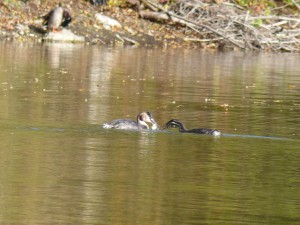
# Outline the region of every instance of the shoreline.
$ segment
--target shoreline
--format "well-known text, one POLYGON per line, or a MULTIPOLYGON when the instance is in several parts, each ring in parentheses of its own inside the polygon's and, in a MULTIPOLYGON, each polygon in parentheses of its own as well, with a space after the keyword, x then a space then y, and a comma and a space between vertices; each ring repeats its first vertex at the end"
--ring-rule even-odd
MULTIPOLYGON (((253 51, 296 52, 300 51, 298 44, 300 41, 297 36, 290 40, 283 42, 281 38, 285 39, 291 36, 285 29, 285 27, 278 29, 277 20, 281 22, 284 26, 286 21, 300 22, 295 16, 289 17, 283 17, 275 16, 264 19, 268 21, 273 19, 277 30, 271 30, 264 34, 266 26, 272 27, 273 24, 261 24, 262 33, 256 33, 261 32, 252 21, 256 21, 256 16, 251 16, 249 24, 244 24, 240 21, 234 22, 236 26, 229 29, 236 29, 233 34, 226 34, 227 30, 221 31, 208 25, 191 26, 190 24, 175 15, 170 19, 166 18, 166 12, 161 9, 163 11, 156 13, 149 10, 137 10, 132 7, 121 7, 105 5, 103 6, 95 6, 87 1, 81 1, 74 3, 71 1, 63 0, 59 2, 71 12, 72 21, 66 29, 76 35, 84 37, 84 44, 91 45, 118 46, 150 47, 159 48, 186 48, 207 49, 230 50, 253 51), (97 15, 106 16, 120 24, 120 26, 114 26, 108 27, 97 19, 97 15), (142 18, 142 14, 151 18, 142 18), (231 35, 236 35, 235 40, 231 35)), ((42 21, 41 16, 46 14, 57 5, 56 2, 51 2, 46 0, 42 3, 36 4, 31 1, 25 3, 21 1, 14 1, 10 4, 0 3, 0 41, 10 41, 36 43, 42 43, 47 31, 42 25, 42 21)), ((205 5, 212 12, 216 11, 215 18, 219 18, 219 14, 224 14, 228 13, 238 17, 243 16, 246 11, 240 7, 225 2, 219 4, 213 3, 205 5)), ((222 19, 218 22, 221 30, 222 19)))

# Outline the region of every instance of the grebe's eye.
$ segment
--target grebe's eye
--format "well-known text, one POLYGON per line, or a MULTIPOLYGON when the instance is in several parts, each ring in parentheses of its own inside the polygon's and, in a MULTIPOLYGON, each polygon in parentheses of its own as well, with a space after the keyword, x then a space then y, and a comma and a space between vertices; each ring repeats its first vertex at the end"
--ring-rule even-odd
POLYGON ((151 119, 152 117, 152 113, 151 112, 147 112, 147 114, 151 119))

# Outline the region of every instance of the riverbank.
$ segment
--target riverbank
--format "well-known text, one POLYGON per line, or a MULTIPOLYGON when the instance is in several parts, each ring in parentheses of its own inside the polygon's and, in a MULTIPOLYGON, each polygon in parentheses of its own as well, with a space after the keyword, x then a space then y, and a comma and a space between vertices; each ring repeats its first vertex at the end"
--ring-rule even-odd
MULTIPOLYGON (((106 5, 104 6, 95 6, 87 1, 79 1, 75 3, 71 1, 63 0, 61 2, 71 13, 73 20, 67 28, 75 34, 84 37, 84 44, 104 45, 115 46, 115 45, 126 46, 161 47, 207 48, 228 49, 279 51, 296 51, 300 50, 298 46, 300 33, 298 27, 300 22, 299 18, 279 17, 280 16, 264 18, 260 16, 256 17, 251 16, 247 10, 239 6, 221 1, 221 4, 214 3, 186 6, 184 1, 175 6, 191 10, 183 12, 191 15, 191 11, 209 15, 204 18, 202 15, 201 21, 205 20, 205 22, 194 21, 183 15, 172 13, 178 9, 170 11, 166 10, 160 5, 149 6, 154 12, 150 10, 137 10, 136 7, 119 7, 106 5), (107 16, 119 22, 121 26, 115 27, 108 27, 95 18, 97 14, 107 16), (294 27, 293 30, 289 29, 288 22, 294 27)), ((34 1, 29 1, 25 3, 21 1, 14 1, 8 4, 0 3, 0 40, 8 41, 31 42, 43 42, 46 32, 42 24, 41 16, 44 15, 56 6, 57 2, 44 1, 38 4, 34 1)))
MULTIPOLYGON (((185 27, 175 27, 169 24, 153 22, 139 18, 138 12, 131 8, 125 8, 105 6, 95 6, 90 3, 85 1, 81 1, 74 3, 70 1, 61 1, 65 8, 69 9, 73 18, 72 22, 66 29, 70 30, 77 35, 83 36, 86 44, 112 45, 133 46, 161 47, 165 46, 176 47, 188 47, 193 48, 204 47, 201 43, 186 40, 185 27), (95 15, 100 13, 116 20, 120 23, 122 27, 116 28, 112 27, 111 29, 104 28, 104 25, 97 21, 95 15)), ((0 9, 1 16, 0 21, 0 40, 5 41, 32 42, 42 42, 46 32, 45 28, 42 27, 42 19, 39 17, 48 13, 51 9, 55 7, 55 2, 49 2, 46 4, 34 5, 36 4, 26 4, 22 2, 16 2, 17 3, 8 5, 1 2, 0 9)), ((194 36, 191 34, 190 38, 194 36)))

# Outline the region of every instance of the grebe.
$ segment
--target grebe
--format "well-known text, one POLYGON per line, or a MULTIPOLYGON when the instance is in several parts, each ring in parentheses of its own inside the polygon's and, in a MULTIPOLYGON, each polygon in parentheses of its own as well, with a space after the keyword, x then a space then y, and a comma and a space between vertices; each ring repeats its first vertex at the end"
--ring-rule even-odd
POLYGON ((49 13, 42 17, 44 19, 43 24, 43 25, 47 25, 48 30, 52 30, 52 32, 58 31, 58 28, 61 26, 65 27, 70 23, 72 19, 70 13, 67 9, 62 8, 62 4, 59 4, 59 6, 51 10, 49 13))
POLYGON ((222 133, 218 130, 209 129, 205 128, 199 128, 188 130, 186 128, 180 121, 176 119, 172 119, 166 123, 164 128, 177 127, 179 128, 179 132, 186 133, 206 134, 207 134, 215 136, 220 136, 221 134, 222 133))
POLYGON ((110 122, 105 123, 103 126, 103 128, 107 128, 108 129, 112 128, 117 129, 140 129, 138 130, 145 129, 150 129, 147 123, 145 122, 151 123, 152 125, 151 129, 154 130, 158 129, 159 126, 158 125, 150 112, 143 112, 137 115, 137 122, 133 120, 127 119, 117 119, 110 122))

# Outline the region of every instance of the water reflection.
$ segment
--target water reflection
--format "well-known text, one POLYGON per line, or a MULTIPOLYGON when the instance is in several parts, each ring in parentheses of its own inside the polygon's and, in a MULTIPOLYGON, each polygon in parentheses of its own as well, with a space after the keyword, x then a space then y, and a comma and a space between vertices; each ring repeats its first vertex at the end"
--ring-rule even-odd
MULTIPOLYGON (((39 107, 43 104, 47 115, 54 115, 59 102, 69 108, 63 115, 56 115, 55 118, 59 117, 72 118, 75 122, 77 115, 93 124, 113 119, 126 117, 135 118, 136 114, 142 111, 149 110, 164 123, 174 117, 183 120, 188 127, 205 127, 223 130, 227 133, 233 133, 274 136, 297 136, 299 129, 295 126, 290 126, 286 124, 295 124, 299 119, 299 84, 297 60, 300 56, 291 54, 288 58, 283 55, 263 54, 226 53, 184 50, 172 50, 168 51, 137 49, 116 49, 94 48, 79 45, 61 44, 51 44, 43 46, 22 46, 9 51, 7 45, 1 45, 1 51, 8 52, 5 57, 1 58, 2 65, 11 65, 2 69, 1 78, 2 88, 4 95, 10 93, 25 101, 19 108, 24 109, 23 105, 34 103, 39 107), (30 58, 23 58, 25 52, 37 52, 30 58), (291 68, 287 73, 285 68, 291 68)), ((31 111, 27 115, 36 114, 31 111)))
POLYGON ((46 52, 46 56, 49 60, 49 63, 52 69, 58 69, 62 67, 65 67, 66 61, 69 58, 77 55, 82 53, 82 48, 83 50, 84 45, 75 45, 71 43, 46 43, 44 46, 44 51, 46 52))
POLYGON ((50 223, 95 224, 212 224, 220 223, 267 224, 299 223, 299 164, 299 88, 299 54, 247 54, 236 52, 224 52, 184 50, 134 49, 115 49, 77 45, 14 45, 1 43, 0 51, 6 54, 0 54, 0 133, 1 137, 0 150, 0 224, 46 224, 50 223), (217 139, 210 136, 179 133, 175 130, 154 132, 120 131, 102 129, 101 124, 116 118, 135 118, 140 111, 151 111, 158 123, 162 125, 172 118, 180 119, 189 128, 203 127, 219 129, 226 135, 217 139))
POLYGON ((89 91, 89 102, 92 102, 89 105, 89 123, 99 123, 99 112, 101 117, 108 113, 109 99, 110 89, 111 69, 115 66, 115 62, 113 57, 113 53, 110 51, 103 51, 100 49, 96 48, 92 50, 91 55, 89 77, 89 83, 88 87, 89 91), (101 101, 101 104, 94 104, 94 102, 98 102, 101 101))

